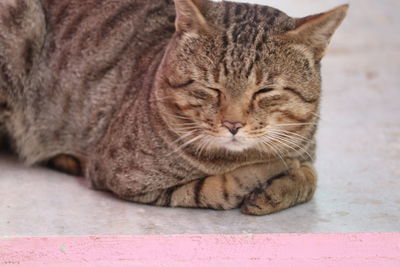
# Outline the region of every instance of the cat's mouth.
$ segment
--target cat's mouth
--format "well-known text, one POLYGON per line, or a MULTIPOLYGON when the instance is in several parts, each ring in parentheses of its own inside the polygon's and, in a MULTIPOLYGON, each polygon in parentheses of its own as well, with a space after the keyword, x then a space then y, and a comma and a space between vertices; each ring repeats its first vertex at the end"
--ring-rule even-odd
POLYGON ((234 135, 231 140, 232 143, 241 143, 234 135))

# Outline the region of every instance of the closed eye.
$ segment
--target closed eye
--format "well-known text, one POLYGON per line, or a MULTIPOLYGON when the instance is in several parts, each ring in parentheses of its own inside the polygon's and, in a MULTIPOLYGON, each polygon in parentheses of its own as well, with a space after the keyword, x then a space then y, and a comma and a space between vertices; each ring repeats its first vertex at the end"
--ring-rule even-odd
POLYGON ((255 93, 254 96, 255 97, 260 94, 262 94, 270 92, 274 90, 274 88, 264 88, 260 90, 255 93))
POLYGON ((208 87, 204 87, 205 90, 201 89, 194 90, 191 94, 193 96, 200 99, 207 100, 211 98, 217 98, 219 99, 221 95, 221 91, 219 89, 208 87))
POLYGON ((190 91, 189 94, 194 97, 201 100, 208 100, 213 97, 208 93, 202 90, 192 90, 194 91, 190 91))

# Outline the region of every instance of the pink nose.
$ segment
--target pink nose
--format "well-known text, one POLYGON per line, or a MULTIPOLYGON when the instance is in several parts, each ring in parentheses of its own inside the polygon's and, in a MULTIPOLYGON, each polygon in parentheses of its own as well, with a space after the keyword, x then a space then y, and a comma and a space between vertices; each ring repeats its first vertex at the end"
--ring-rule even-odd
POLYGON ((228 129, 232 134, 232 135, 236 135, 238 133, 239 129, 244 127, 245 125, 244 123, 240 122, 234 122, 226 121, 226 120, 222 122, 222 125, 228 129))

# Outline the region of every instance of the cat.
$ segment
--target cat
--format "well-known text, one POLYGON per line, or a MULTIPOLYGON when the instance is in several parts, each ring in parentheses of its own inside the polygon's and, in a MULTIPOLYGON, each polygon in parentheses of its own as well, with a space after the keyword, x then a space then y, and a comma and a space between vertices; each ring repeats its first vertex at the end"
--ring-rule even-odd
POLYGON ((135 202, 161 206, 208 208, 222 210, 238 208, 245 214, 262 215, 273 213, 310 200, 316 190, 317 175, 313 167, 321 88, 320 63, 331 37, 346 15, 348 6, 344 5, 327 12, 302 18, 293 18, 272 7, 242 3, 196 0, 1 0, 0 6, 0 136, 7 136, 13 149, 26 164, 48 164, 73 174, 83 174, 95 189, 111 191, 120 198, 135 202))

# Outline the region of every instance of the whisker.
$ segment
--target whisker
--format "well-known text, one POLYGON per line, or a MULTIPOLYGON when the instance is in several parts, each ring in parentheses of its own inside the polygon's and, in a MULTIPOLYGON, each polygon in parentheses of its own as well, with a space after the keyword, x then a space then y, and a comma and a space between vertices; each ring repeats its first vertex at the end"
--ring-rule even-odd
POLYGON ((178 151, 186 147, 196 141, 204 137, 203 135, 198 135, 200 136, 197 136, 193 138, 181 145, 172 152, 167 155, 167 156, 171 156, 169 155, 173 154, 178 151))
POLYGON ((205 150, 207 146, 208 146, 211 141, 209 137, 207 136, 205 136, 202 140, 201 138, 201 143, 196 150, 196 155, 200 157, 205 150))
MULTIPOLYGON (((276 142, 277 141, 289 148, 296 152, 300 152, 298 150, 302 151, 307 154, 310 158, 312 158, 311 156, 305 148, 294 142, 290 139, 290 137, 279 135, 272 135, 276 138, 276 142), (294 147, 290 146, 293 145, 296 147, 294 147), (295 148, 297 147, 298 149, 295 148), (289 145, 290 143, 291 145, 289 145)), ((304 159, 304 154, 303 157, 304 159)))
MULTIPOLYGON (((284 142, 280 140, 279 136, 273 135, 269 135, 271 141, 278 142, 279 144, 277 145, 283 145, 291 149, 293 149, 290 145, 289 147, 286 143, 282 143, 284 142)), ((286 155, 288 151, 283 151, 283 154, 286 155)))
POLYGON ((175 125, 177 126, 173 125, 173 129, 175 130, 179 130, 181 129, 183 130, 192 129, 190 128, 195 129, 204 129, 201 126, 197 125, 179 125, 181 126, 175 125))
POLYGON ((180 131, 195 130, 199 130, 204 129, 198 126, 188 126, 186 127, 176 127, 173 129, 180 131))
POLYGON ((306 137, 303 135, 296 133, 285 130, 279 130, 282 131, 284 133, 293 135, 298 137, 306 141, 313 142, 315 141, 311 139, 307 137, 306 137))
POLYGON ((171 114, 169 115, 177 118, 186 120, 193 121, 193 120, 187 117, 178 115, 171 114))
POLYGON ((310 142, 314 143, 314 140, 312 140, 301 135, 296 133, 284 130, 278 130, 272 129, 268 132, 282 134, 294 139, 299 140, 306 142, 310 142))
POLYGON ((273 144, 270 144, 269 141, 272 141, 268 138, 264 137, 263 140, 263 144, 267 146, 267 148, 271 149, 273 153, 274 154, 278 156, 282 161, 286 167, 288 170, 289 168, 286 162, 283 158, 279 150, 279 149, 274 147, 273 144))
POLYGON ((194 133, 194 131, 189 131, 191 132, 188 132, 178 138, 171 143, 174 144, 188 137, 194 133))
POLYGON ((181 126, 194 125, 198 125, 198 123, 192 122, 186 122, 182 123, 173 123, 174 126, 181 126))
POLYGON ((322 119, 319 113, 313 112, 309 112, 317 118, 320 119, 322 119))
POLYGON ((276 124, 273 126, 296 126, 311 125, 317 125, 317 123, 288 123, 286 124, 276 124))
POLYGON ((167 116, 176 118, 189 121, 192 122, 193 122, 193 120, 185 116, 183 116, 175 114, 169 113, 165 113, 166 115, 167 116))
POLYGON ((200 150, 203 145, 204 147, 205 140, 204 142, 204 138, 202 138, 199 142, 199 144, 196 149, 195 154, 196 156, 200 156, 199 151, 200 150))

